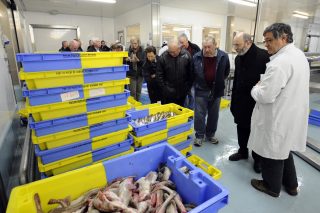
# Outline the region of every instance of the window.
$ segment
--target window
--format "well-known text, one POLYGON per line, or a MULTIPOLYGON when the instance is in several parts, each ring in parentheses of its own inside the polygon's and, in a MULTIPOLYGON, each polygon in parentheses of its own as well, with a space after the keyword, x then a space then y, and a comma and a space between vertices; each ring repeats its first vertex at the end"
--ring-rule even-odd
POLYGON ((177 39, 180 34, 185 33, 188 37, 189 40, 192 40, 192 27, 187 25, 169 24, 163 24, 162 27, 162 41, 168 41, 173 39, 177 39))

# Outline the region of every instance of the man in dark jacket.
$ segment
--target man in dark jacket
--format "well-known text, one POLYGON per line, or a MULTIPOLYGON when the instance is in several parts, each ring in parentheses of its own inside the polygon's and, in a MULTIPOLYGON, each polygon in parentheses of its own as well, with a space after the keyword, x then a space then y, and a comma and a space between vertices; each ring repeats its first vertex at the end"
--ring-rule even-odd
MULTIPOLYGON (((250 133, 251 116, 255 105, 255 102, 250 93, 252 88, 257 84, 260 78, 260 74, 264 74, 266 69, 266 65, 269 61, 269 56, 266 50, 261 49, 251 42, 251 35, 241 32, 235 36, 233 43, 235 49, 238 54, 235 60, 235 74, 233 84, 231 104, 231 111, 234 117, 234 120, 237 125, 238 142, 239 146, 237 153, 232 154, 229 158, 230 161, 236 161, 248 158, 248 150, 247 146, 250 133)), ((254 159, 254 169, 257 173, 261 173, 260 158, 256 153, 252 152, 252 156, 254 159)))
POLYGON ((128 56, 129 56, 126 60, 126 62, 129 66, 129 70, 126 75, 130 78, 130 82, 129 87, 130 93, 133 98, 138 101, 140 100, 142 85, 143 81, 142 70, 142 66, 144 63, 145 59, 145 55, 143 50, 141 46, 140 45, 140 41, 139 39, 134 37, 130 41, 130 48, 129 46, 128 56))
POLYGON ((93 45, 90 47, 89 48, 87 51, 90 52, 101 52, 103 51, 101 47, 101 40, 97 39, 93 39, 93 45))
POLYGON ((156 48, 152 46, 148 46, 145 50, 145 52, 147 59, 143 66, 143 71, 142 69, 143 76, 145 80, 147 83, 148 92, 151 103, 156 103, 156 102, 161 100, 161 91, 156 80, 156 76, 157 62, 158 62, 160 57, 156 55, 156 48))
POLYGON ((192 59, 189 53, 184 49, 180 49, 178 40, 173 40, 168 43, 168 50, 163 53, 160 57, 159 61, 157 65, 157 72, 156 74, 158 82, 162 92, 162 97, 161 101, 163 104, 170 103, 175 103, 181 106, 183 106, 187 93, 190 89, 192 85, 193 79, 192 63, 192 59))
POLYGON ((59 52, 63 52, 68 51, 68 42, 66 41, 62 41, 62 46, 59 50, 59 52))
MULTIPOLYGON (((199 46, 189 41, 187 35, 184 33, 179 36, 179 42, 182 48, 184 48, 189 52, 192 57, 198 52, 200 51, 200 50, 199 46)), ((185 102, 185 106, 189 108, 190 109, 194 109, 195 100, 194 99, 194 90, 193 86, 189 92, 188 90, 188 94, 185 102)))
POLYGON ((216 40, 212 37, 208 37, 203 40, 202 46, 202 50, 193 56, 195 83, 194 81, 195 90, 195 117, 194 126, 196 133, 196 137, 194 141, 194 146, 201 146, 206 136, 207 140, 213 144, 217 144, 219 142, 215 135, 217 129, 220 105, 221 98, 224 94, 225 80, 228 76, 230 71, 230 64, 228 54, 216 48, 216 40), (206 115, 207 117, 207 123, 206 120, 206 115))
POLYGON ((102 51, 108 52, 106 51, 111 51, 111 49, 107 46, 105 41, 103 39, 101 42, 101 47, 102 51))

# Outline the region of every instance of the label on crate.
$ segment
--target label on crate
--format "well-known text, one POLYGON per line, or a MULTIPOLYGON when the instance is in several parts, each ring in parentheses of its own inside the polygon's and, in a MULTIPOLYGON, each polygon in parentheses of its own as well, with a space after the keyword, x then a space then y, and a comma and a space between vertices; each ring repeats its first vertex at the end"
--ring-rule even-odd
POLYGON ((106 93, 104 88, 98 88, 96 89, 90 89, 89 92, 89 97, 94 97, 106 95, 104 94, 106 93))
POLYGON ((61 96, 61 100, 64 102, 65 101, 73 100, 79 98, 80 98, 80 96, 79 91, 73 91, 71 92, 63 93, 59 96, 61 96))

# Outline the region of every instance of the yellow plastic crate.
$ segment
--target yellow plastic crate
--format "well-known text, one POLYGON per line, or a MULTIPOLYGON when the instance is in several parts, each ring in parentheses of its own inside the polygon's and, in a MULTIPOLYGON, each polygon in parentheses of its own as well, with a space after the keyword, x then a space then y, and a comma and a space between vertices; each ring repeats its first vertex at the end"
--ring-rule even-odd
POLYGON ((191 128, 191 129, 185 132, 183 132, 174 136, 171 137, 167 140, 170 145, 174 145, 182 142, 187 140, 188 139, 188 135, 189 137, 193 132, 193 128, 191 128))
MULTIPOLYGON (((32 134, 32 140, 33 144, 39 145, 40 150, 44 150, 51 149, 78 142, 90 139, 90 130, 88 127, 82 128, 84 127, 73 130, 70 130, 57 133, 43 136, 37 137, 33 131, 32 134)), ((100 147, 103 147, 107 145, 111 145, 118 142, 124 141, 127 137, 128 133, 132 128, 129 128, 115 132, 92 138, 93 148, 96 149, 100 147)))
POLYGON ((150 134, 141 137, 137 137, 133 134, 131 134, 134 139, 134 146, 136 147, 140 147, 149 145, 153 143, 161 141, 166 139, 168 134, 168 130, 166 129, 164 130, 163 130, 150 134))
POLYGON ((186 156, 188 152, 192 151, 193 147, 191 144, 190 146, 180 151, 184 156, 186 156))
POLYGON ((124 57, 128 57, 128 52, 80 52, 80 56, 82 68, 96 68, 112 66, 119 66, 123 64, 123 59, 124 57))
POLYGON ((223 109, 229 107, 231 101, 223 98, 221 98, 220 107, 220 109, 223 109))
POLYGON ((49 164, 43 165, 40 159, 38 157, 38 165, 39 171, 44 173, 48 176, 52 176, 67 172, 76 169, 93 164, 112 159, 129 154, 134 152, 134 148, 132 146, 129 150, 110 157, 99 160, 100 161, 93 162, 93 157, 91 152, 85 153, 68 158, 55 162, 49 164))
POLYGON ((132 105, 131 106, 131 108, 135 108, 135 107, 143 105, 142 104, 142 103, 137 101, 131 96, 129 96, 128 99, 128 104, 132 105))
POLYGON ((221 170, 218 169, 208 163, 200 157, 196 155, 193 154, 187 158, 192 164, 200 168, 205 172, 215 179, 216 180, 220 179, 222 175, 222 174, 221 170))
POLYGON ((167 119, 167 128, 169 128, 180 125, 180 124, 187 123, 189 119, 190 118, 194 116, 194 111, 191 110, 187 108, 182 107, 176 104, 167 104, 163 105, 157 104, 153 104, 149 105, 145 105, 134 108, 137 110, 149 109, 149 115, 155 114, 159 112, 174 112, 176 115, 167 119))

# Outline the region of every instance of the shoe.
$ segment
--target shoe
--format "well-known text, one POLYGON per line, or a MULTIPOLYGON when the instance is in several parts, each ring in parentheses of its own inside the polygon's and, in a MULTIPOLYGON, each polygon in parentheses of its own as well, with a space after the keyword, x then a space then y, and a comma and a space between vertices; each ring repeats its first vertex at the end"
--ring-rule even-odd
POLYGON ((251 181, 251 185, 256 189, 269 195, 273 197, 279 197, 280 193, 276 193, 268 189, 265 185, 263 180, 252 179, 251 181))
POLYGON ((298 194, 298 188, 297 187, 292 189, 291 189, 287 187, 285 187, 285 191, 290 195, 293 196, 297 196, 298 194))
POLYGON ((236 153, 235 153, 229 156, 229 160, 232 161, 238 161, 242 159, 248 159, 248 154, 246 155, 238 152, 236 153))
POLYGON ((218 144, 219 142, 219 140, 215 137, 211 137, 207 138, 208 141, 213 144, 218 144))
POLYGON ((195 138, 194 143, 195 146, 200 147, 202 146, 204 139, 202 138, 195 138))
POLYGON ((253 167, 254 171, 259 174, 260 172, 261 174, 261 163, 259 163, 255 161, 253 167))

